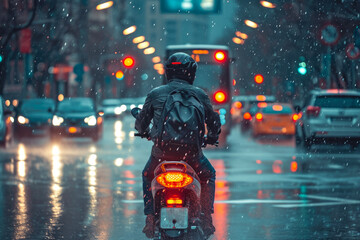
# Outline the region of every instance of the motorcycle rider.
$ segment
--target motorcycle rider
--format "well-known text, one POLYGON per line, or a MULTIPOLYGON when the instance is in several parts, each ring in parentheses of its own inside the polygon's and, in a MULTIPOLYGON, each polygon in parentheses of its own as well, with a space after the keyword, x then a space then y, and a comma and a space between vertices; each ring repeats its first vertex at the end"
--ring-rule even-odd
POLYGON ((162 161, 166 160, 185 161, 195 170, 199 177, 201 182, 201 202, 203 215, 202 219, 205 235, 209 236, 215 232, 215 228, 212 223, 212 217, 215 192, 215 170, 209 161, 203 154, 202 149, 190 150, 182 152, 168 154, 157 145, 155 139, 158 126, 164 103, 171 92, 179 88, 185 88, 195 92, 196 95, 204 106, 205 114, 205 122, 208 130, 207 137, 207 143, 214 144, 218 139, 221 129, 219 114, 214 112, 208 96, 203 90, 194 86, 193 85, 197 68, 197 64, 192 57, 187 54, 179 52, 170 56, 165 65, 165 71, 167 84, 158 87, 150 91, 146 98, 144 106, 136 118, 135 127, 138 132, 142 134, 150 134, 150 138, 154 141, 150 157, 142 172, 144 200, 144 212, 146 216, 146 224, 143 231, 148 238, 153 238, 155 229, 153 201, 151 190, 151 182, 154 177, 154 171, 157 165, 162 161), (153 118, 153 125, 150 132, 149 126, 153 118))

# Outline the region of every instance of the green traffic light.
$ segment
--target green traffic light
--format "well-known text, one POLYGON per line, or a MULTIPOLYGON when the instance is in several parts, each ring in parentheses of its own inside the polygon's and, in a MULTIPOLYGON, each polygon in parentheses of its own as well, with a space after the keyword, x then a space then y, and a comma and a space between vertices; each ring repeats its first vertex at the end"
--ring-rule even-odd
POLYGON ((3 57, 4 56, 0 55, 0 64, 3 60, 3 57))
POLYGON ((307 73, 307 69, 304 67, 300 67, 299 66, 298 71, 301 75, 305 75, 307 73))

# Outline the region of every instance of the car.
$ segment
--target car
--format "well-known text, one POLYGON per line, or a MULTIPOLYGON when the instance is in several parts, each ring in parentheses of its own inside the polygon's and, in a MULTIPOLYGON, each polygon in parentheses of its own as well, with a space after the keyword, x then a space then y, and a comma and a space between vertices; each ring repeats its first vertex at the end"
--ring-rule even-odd
POLYGON ((251 127, 251 121, 253 114, 255 114, 257 109, 258 103, 263 103, 261 102, 270 103, 275 102, 275 97, 271 95, 248 95, 246 96, 237 96, 233 98, 233 103, 234 107, 232 111, 234 115, 238 116, 237 122, 239 122, 242 132, 244 132, 248 131, 251 127), (238 107, 235 106, 237 105, 238 107))
POLYGON ((45 98, 34 98, 32 99, 25 99, 21 101, 16 109, 15 122, 15 136, 18 138, 33 136, 41 136, 48 135, 54 110, 55 110, 55 102, 53 99, 45 98))
POLYGON ((95 142, 101 138, 103 129, 103 123, 102 112, 97 110, 96 106, 94 102, 91 98, 82 98, 71 98, 65 99, 58 103, 52 120, 51 135, 52 140, 56 141, 63 137, 87 137, 91 138, 95 142))
POLYGON ((252 119, 251 123, 252 125, 252 132, 254 137, 261 135, 284 135, 293 136, 295 132, 295 123, 298 117, 293 108, 291 104, 283 103, 264 103, 262 107, 258 108, 257 112, 252 119))
POLYGON ((12 139, 13 125, 13 117, 11 116, 12 112, 12 111, 6 108, 5 109, 4 100, 0 95, 0 147, 6 147, 11 140, 12 139))
POLYGON ((358 146, 360 139, 360 92, 352 90, 328 89, 330 90, 313 90, 305 100, 302 106, 296 106, 300 117, 296 124, 295 142, 297 149, 310 150, 312 145, 319 143, 326 143, 349 144, 353 150, 358 146))
POLYGON ((119 116, 126 110, 124 105, 123 107, 122 104, 121 99, 104 99, 101 104, 103 108, 104 113, 104 117, 115 117, 119 116))

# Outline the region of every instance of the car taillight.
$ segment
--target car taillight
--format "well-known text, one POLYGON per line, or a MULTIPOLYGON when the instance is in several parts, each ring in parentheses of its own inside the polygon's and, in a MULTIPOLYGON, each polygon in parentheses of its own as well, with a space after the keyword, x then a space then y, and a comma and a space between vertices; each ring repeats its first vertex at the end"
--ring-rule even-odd
POLYGON ((239 101, 238 101, 234 103, 234 105, 237 109, 241 109, 242 107, 242 103, 239 101))
POLYGON ((251 114, 247 112, 243 115, 243 118, 246 120, 250 120, 251 118, 251 114))
POLYGON ((173 196, 169 198, 166 200, 167 205, 181 205, 183 204, 183 200, 177 196, 173 196))
POLYGON ((216 102, 219 103, 223 103, 227 100, 227 96, 225 92, 220 90, 216 92, 215 92, 213 97, 216 102))
POLYGON ((299 119, 299 115, 297 114, 293 114, 292 116, 292 120, 295 122, 299 119))
POLYGON ((186 186, 192 183, 193 182, 193 178, 187 174, 186 173, 178 172, 168 172, 160 174, 157 178, 156 177, 158 183, 159 183, 163 186, 169 188, 181 188, 186 186))
POLYGON ((306 110, 306 114, 310 117, 318 117, 319 114, 321 110, 321 108, 317 106, 308 106, 306 110))
POLYGON ((261 121, 263 120, 263 115, 261 113, 257 113, 255 116, 256 120, 261 121))

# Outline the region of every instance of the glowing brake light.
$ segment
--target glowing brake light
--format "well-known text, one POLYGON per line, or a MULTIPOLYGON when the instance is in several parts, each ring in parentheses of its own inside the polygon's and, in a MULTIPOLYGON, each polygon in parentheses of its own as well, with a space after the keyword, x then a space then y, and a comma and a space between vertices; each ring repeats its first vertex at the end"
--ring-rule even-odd
POLYGON ((247 112, 243 115, 243 118, 246 120, 250 120, 251 118, 251 114, 247 112))
POLYGON ((221 51, 217 51, 214 56, 217 61, 222 62, 225 60, 225 53, 221 51))
POLYGON ((263 119, 263 115, 261 113, 257 113, 255 116, 255 117, 258 121, 262 121, 263 119))
POLYGON ((242 107, 242 103, 238 101, 234 103, 234 104, 237 109, 241 109, 242 107))
POLYGON ((158 183, 159 183, 163 186, 169 188, 181 188, 186 186, 192 183, 193 182, 193 178, 187 174, 186 173, 178 172, 168 172, 160 174, 157 178, 156 177, 158 183))
POLYGON ((215 92, 214 96, 214 100, 218 103, 222 103, 226 101, 226 96, 225 92, 221 91, 216 91, 218 92, 215 92))
POLYGON ((169 205, 181 205, 183 204, 183 200, 179 198, 175 197, 171 198, 170 198, 166 200, 168 206, 169 205))
POLYGON ((299 115, 295 114, 293 114, 292 119, 295 123, 299 118, 299 115))

